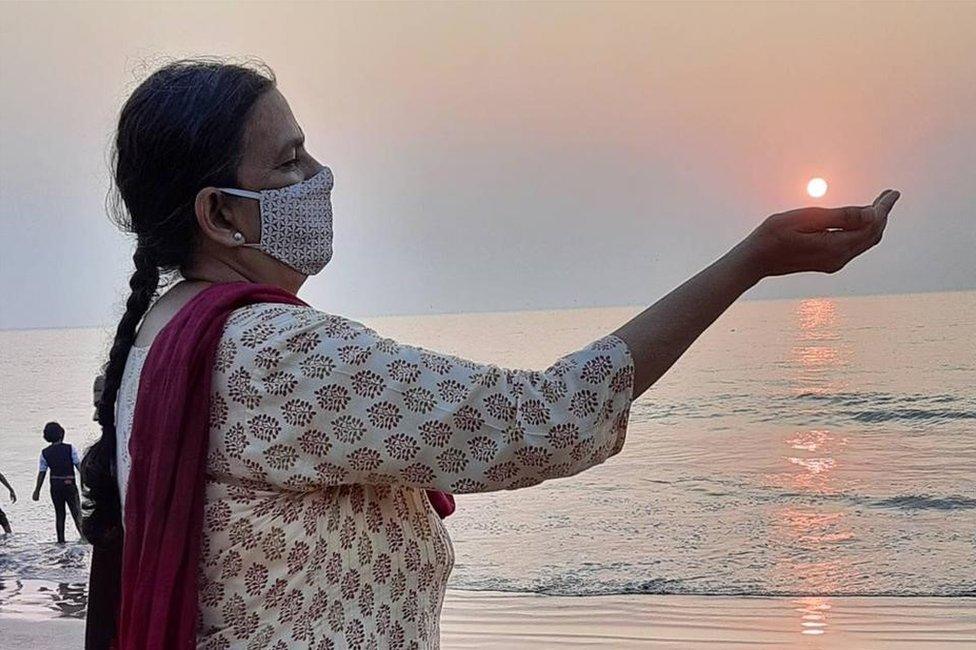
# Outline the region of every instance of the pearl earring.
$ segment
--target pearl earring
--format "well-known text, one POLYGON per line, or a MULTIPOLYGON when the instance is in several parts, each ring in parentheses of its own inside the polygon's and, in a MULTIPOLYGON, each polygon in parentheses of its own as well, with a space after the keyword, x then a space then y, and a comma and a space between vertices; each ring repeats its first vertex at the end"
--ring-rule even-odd
POLYGON ((233 236, 233 239, 238 243, 243 243, 244 241, 244 235, 240 232, 235 232, 233 236))

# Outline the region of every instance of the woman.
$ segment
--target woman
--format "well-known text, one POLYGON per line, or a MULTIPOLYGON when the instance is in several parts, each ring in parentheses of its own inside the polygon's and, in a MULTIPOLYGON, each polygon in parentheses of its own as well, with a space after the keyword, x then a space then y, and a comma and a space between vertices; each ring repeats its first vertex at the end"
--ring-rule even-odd
POLYGON ((623 326, 539 372, 505 369, 397 343, 354 321, 317 311, 294 297, 304 281, 331 260, 331 171, 305 150, 303 134, 269 70, 204 61, 179 61, 158 70, 136 89, 121 111, 116 142, 115 179, 122 202, 122 227, 136 236, 131 292, 109 357, 98 415, 104 433, 84 462, 94 508, 85 521, 95 548, 89 611, 88 647, 104 647, 114 635, 120 647, 438 647, 440 606, 455 556, 441 519, 452 512, 452 494, 516 489, 579 473, 621 451, 631 402, 649 388, 735 299, 763 277, 803 271, 834 272, 879 241, 898 192, 886 191, 870 207, 806 208, 772 216, 723 257, 623 326), (177 273, 182 279, 154 302, 161 274, 177 273))
POLYGON ((75 478, 75 469, 80 463, 77 451, 72 445, 63 442, 65 430, 58 422, 48 422, 43 429, 43 439, 50 444, 41 451, 38 463, 38 472, 35 489, 32 496, 33 501, 39 501, 40 493, 47 471, 51 470, 50 485, 50 493, 56 516, 56 533, 58 543, 65 543, 65 533, 66 505, 70 513, 76 527, 81 534, 80 505, 78 488, 75 478))

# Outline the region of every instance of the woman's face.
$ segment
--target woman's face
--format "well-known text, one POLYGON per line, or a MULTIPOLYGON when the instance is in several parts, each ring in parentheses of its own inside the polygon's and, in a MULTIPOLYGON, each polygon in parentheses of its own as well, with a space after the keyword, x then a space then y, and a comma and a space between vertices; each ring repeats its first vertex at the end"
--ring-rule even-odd
MULTIPOLYGON (((304 149, 304 135, 282 94, 276 89, 270 89, 255 102, 243 134, 242 157, 238 167, 236 187, 253 191, 278 188, 301 182, 317 174, 324 167, 304 149)), ((300 286, 306 277, 279 261, 257 250, 242 247, 236 249, 240 261, 246 268, 248 277, 286 287, 300 286)), ((260 205, 258 201, 224 195, 226 206, 234 214, 228 219, 244 236, 246 242, 259 243, 261 234, 260 205)))
POLYGON ((257 190, 278 188, 300 182, 316 174, 323 166, 304 149, 305 137, 285 99, 277 89, 271 89, 256 101, 244 133, 243 154, 237 173, 239 186, 243 189, 257 190))

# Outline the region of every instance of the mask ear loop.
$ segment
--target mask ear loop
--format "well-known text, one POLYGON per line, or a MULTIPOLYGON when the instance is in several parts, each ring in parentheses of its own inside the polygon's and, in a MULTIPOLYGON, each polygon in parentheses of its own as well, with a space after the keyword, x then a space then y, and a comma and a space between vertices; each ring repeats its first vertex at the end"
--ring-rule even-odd
MULTIPOLYGON (((232 188, 227 188, 219 187, 214 189, 216 189, 222 192, 240 197, 249 198, 257 200, 261 200, 261 192, 232 188)), ((252 248, 260 250, 260 244, 253 243, 241 242, 238 246, 252 248)))
POLYGON ((238 247, 247 247, 251 248, 260 249, 260 244, 250 243, 244 241, 244 236, 240 231, 234 233, 234 239, 238 247))
POLYGON ((217 190, 233 195, 260 200, 261 196, 260 192, 253 191, 233 188, 226 188, 218 187, 217 190))

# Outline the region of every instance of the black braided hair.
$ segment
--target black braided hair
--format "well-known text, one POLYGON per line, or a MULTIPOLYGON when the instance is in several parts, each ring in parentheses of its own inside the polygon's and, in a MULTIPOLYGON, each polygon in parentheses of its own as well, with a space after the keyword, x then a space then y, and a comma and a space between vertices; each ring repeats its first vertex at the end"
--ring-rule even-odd
POLYGON ((131 291, 104 369, 104 386, 96 411, 102 430, 101 438, 86 451, 81 468, 85 497, 82 532, 93 544, 107 547, 121 540, 122 516, 115 464, 116 446, 115 405, 126 361, 139 325, 156 296, 162 276, 173 277, 192 260, 197 229, 194 205, 196 194, 205 187, 237 184, 236 171, 242 155, 244 127, 255 101, 276 84, 273 72, 261 62, 231 63, 213 57, 172 61, 154 72, 136 88, 121 109, 113 150, 114 186, 109 198, 109 211, 118 228, 135 236, 134 272, 128 283, 131 291))

